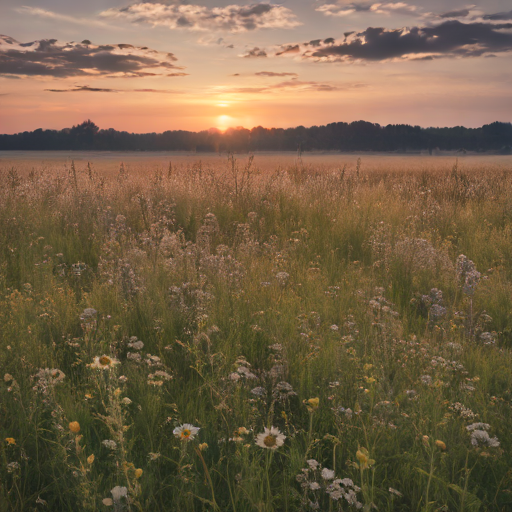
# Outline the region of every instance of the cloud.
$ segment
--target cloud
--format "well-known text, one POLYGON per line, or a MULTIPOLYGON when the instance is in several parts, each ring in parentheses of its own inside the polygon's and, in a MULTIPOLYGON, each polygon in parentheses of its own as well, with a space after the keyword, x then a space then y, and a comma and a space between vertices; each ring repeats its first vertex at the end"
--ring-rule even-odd
POLYGON ((300 81, 296 79, 293 79, 272 85, 256 87, 240 87, 232 88, 224 87, 217 91, 223 94, 229 93, 232 94, 245 94, 268 93, 291 90, 299 92, 325 92, 344 91, 352 89, 356 89, 368 86, 362 83, 346 84, 339 85, 328 82, 304 81, 300 81))
POLYGON ((27 14, 35 16, 40 19, 48 19, 53 21, 57 21, 75 25, 97 26, 97 27, 113 29, 110 25, 100 20, 85 18, 78 18, 74 16, 70 16, 35 7, 23 6, 15 9, 15 11, 21 14, 27 14))
POLYGON ((439 18, 462 18, 466 17, 470 14, 470 10, 468 9, 462 9, 460 10, 450 11, 439 15, 439 18))
POLYGON ((325 15, 329 16, 342 17, 361 12, 389 15, 392 14, 416 15, 419 7, 402 2, 367 3, 347 3, 339 0, 336 4, 323 4, 316 8, 316 11, 321 12, 325 15))
POLYGON ((46 92, 54 92, 56 93, 67 92, 118 92, 120 91, 115 89, 101 88, 95 88, 87 86, 75 86, 74 88, 68 89, 45 89, 46 92))
MULTIPOLYGON (((407 60, 428 59, 446 57, 474 57, 483 56, 489 53, 507 52, 512 50, 512 23, 496 24, 478 22, 472 23, 462 23, 457 20, 449 20, 435 26, 404 28, 393 30, 371 27, 361 32, 346 35, 344 39, 329 45, 324 44, 309 50, 309 43, 304 43, 302 57, 320 62, 385 61, 394 59, 407 60)), ((287 52, 279 52, 275 55, 281 55, 287 52)), ((297 46, 288 44, 289 48, 297 46)))
POLYGON ((267 54, 265 50, 258 47, 254 47, 253 49, 247 51, 245 54, 241 55, 242 57, 247 58, 252 58, 267 57, 267 54))
POLYGON ((487 15, 484 15, 483 18, 485 20, 497 21, 501 21, 512 20, 512 9, 511 11, 487 15))
POLYGON ((209 8, 200 5, 174 4, 166 5, 162 3, 141 2, 122 8, 111 8, 99 13, 105 19, 114 19, 128 21, 134 23, 145 23, 155 26, 162 26, 172 29, 182 29, 196 31, 223 31, 235 33, 267 28, 291 28, 301 25, 291 10, 282 6, 265 3, 257 3, 245 6, 237 5, 209 8))
POLYGON ((255 76, 272 77, 281 77, 290 76, 297 77, 298 75, 297 73, 283 72, 278 72, 263 71, 255 73, 255 76))
POLYGON ((171 53, 160 52, 144 47, 138 47, 128 44, 94 45, 87 40, 81 42, 61 43, 54 39, 46 39, 25 43, 20 43, 11 37, 0 35, 0 76, 34 76, 63 78, 84 76, 99 77, 103 76, 116 77, 126 77, 165 76, 172 70, 184 69, 172 63, 178 59, 171 53))
POLYGON ((289 45, 283 46, 281 51, 276 53, 276 56, 278 56, 286 54, 293 54, 300 53, 300 47, 297 43, 293 45, 289 45))
POLYGON ((79 86, 77 85, 72 88, 64 89, 45 89, 45 91, 50 92, 56 93, 79 92, 97 92, 116 93, 131 92, 154 93, 173 94, 177 94, 180 92, 171 90, 149 89, 119 89, 101 88, 91 87, 87 85, 83 86, 79 86))

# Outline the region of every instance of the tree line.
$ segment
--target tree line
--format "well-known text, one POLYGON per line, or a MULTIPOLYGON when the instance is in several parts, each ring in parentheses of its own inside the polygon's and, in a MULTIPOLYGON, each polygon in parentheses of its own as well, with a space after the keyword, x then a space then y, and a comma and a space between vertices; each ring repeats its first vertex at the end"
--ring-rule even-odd
POLYGON ((494 122, 478 128, 468 128, 460 126, 449 128, 425 128, 403 124, 382 126, 376 123, 361 121, 349 123, 340 122, 306 128, 302 126, 285 129, 256 127, 250 130, 241 127, 228 129, 224 132, 214 128, 198 132, 177 130, 154 133, 137 134, 113 129, 100 129, 91 119, 72 127, 59 130, 49 130, 37 129, 31 132, 0 135, 0 150, 76 150, 145 151, 245 152, 262 150, 287 151, 337 150, 342 151, 390 151, 399 152, 428 150, 432 153, 436 150, 485 151, 511 152, 512 142, 512 123, 494 122))

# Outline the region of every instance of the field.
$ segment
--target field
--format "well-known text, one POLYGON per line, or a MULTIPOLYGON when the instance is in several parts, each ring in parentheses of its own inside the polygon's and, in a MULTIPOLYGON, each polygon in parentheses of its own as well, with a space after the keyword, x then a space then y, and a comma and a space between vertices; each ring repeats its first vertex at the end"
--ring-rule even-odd
POLYGON ((512 156, 457 156, 293 155, 220 156, 139 154, 1 154, 0 168, 0 511, 214 511, 218 512, 345 511, 512 511, 512 156))

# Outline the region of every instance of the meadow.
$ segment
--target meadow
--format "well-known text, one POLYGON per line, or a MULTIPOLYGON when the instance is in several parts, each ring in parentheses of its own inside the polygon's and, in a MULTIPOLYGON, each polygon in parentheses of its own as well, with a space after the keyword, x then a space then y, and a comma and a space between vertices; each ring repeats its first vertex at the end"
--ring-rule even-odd
POLYGON ((279 156, 124 156, 112 154, 107 158, 40 156, 22 159, 2 154, 0 169, 0 511, 213 511, 217 512, 382 511, 512 511, 512 157, 383 157, 375 155, 279 156))

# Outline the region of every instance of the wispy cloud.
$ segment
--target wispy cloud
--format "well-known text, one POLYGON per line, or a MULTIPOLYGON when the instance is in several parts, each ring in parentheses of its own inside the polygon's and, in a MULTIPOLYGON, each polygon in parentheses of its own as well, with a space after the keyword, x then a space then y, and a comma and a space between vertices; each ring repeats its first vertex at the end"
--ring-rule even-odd
POLYGON ((96 26, 102 28, 108 28, 110 29, 115 28, 112 25, 100 20, 88 18, 80 18, 59 13, 54 12, 49 10, 36 7, 26 6, 22 6, 14 10, 21 14, 26 14, 34 16, 40 19, 45 19, 63 22, 68 24, 77 25, 96 26))
POLYGON ((338 84, 328 82, 306 81, 302 81, 295 79, 285 81, 265 86, 237 87, 222 87, 216 88, 215 93, 227 94, 247 94, 272 93, 282 91, 290 91, 310 93, 319 92, 323 92, 346 91, 352 89, 358 89, 368 86, 362 83, 338 84))
POLYGON ((163 26, 172 29, 182 29, 196 31, 223 31, 235 33, 267 28, 280 29, 291 28, 301 25, 292 11, 285 7, 268 3, 256 3, 248 6, 236 5, 210 8, 198 5, 178 4, 170 4, 144 2, 133 4, 123 8, 111 8, 101 12, 100 16, 106 19, 122 20, 134 23, 145 23, 154 26, 163 26))
POLYGON ((25 43, 21 43, 8 36, 0 35, 0 76, 33 76, 62 78, 83 76, 100 77, 104 76, 113 77, 137 78, 149 76, 166 76, 184 68, 173 64, 177 60, 173 53, 159 52, 146 47, 140 47, 128 44, 95 45, 87 40, 80 42, 62 43, 54 39, 46 39, 25 43))

